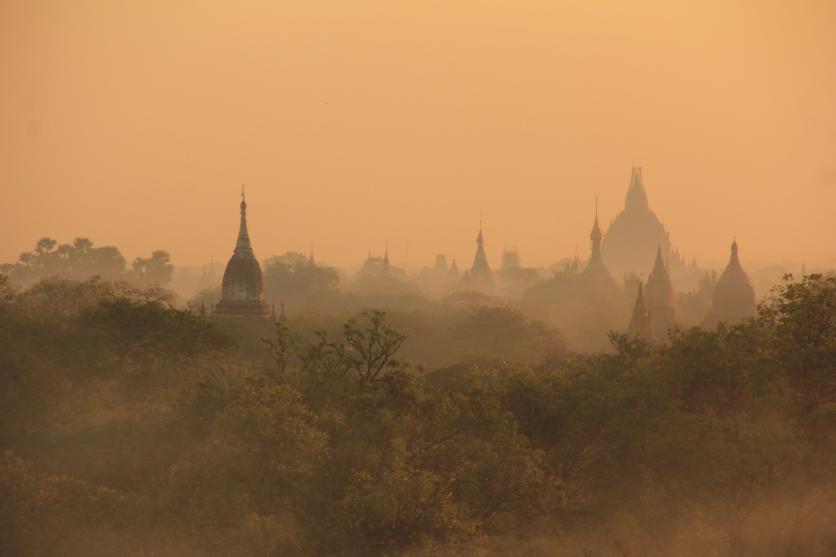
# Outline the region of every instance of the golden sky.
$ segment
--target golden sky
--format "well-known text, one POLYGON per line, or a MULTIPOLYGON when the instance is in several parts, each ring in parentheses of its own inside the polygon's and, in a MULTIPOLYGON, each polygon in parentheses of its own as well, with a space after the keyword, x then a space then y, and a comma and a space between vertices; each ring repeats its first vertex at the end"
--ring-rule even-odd
POLYGON ((832 264, 836 258, 836 2, 829 0, 769 1, 419 0, 308 0, 291 2, 0 0, 0 261, 11 261, 43 235, 70 242, 76 235, 119 246, 129 259, 162 247, 181 265, 227 260, 235 243, 240 184, 247 184, 251 235, 258 258, 315 245, 318 259, 342 266, 361 262, 370 248, 380 254, 387 239, 393 264, 427 266, 439 251, 470 265, 481 210, 489 259, 497 267, 503 247, 519 247, 524 264, 542 265, 587 248, 596 193, 603 225, 621 208, 633 163, 642 164, 651 204, 683 255, 711 263, 726 261, 730 239, 737 236, 744 265, 790 260, 832 264))

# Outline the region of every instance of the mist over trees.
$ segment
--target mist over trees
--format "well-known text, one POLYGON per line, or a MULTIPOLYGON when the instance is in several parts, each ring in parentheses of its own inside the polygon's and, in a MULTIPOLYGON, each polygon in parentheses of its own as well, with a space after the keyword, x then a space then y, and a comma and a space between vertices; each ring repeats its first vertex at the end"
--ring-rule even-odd
POLYGON ((174 269, 168 253, 162 250, 154 251, 150 258, 137 257, 132 263, 130 271, 126 271, 126 261, 119 249, 113 246, 95 247, 90 239, 81 237, 77 238, 70 244, 59 244, 56 240, 46 237, 39 240, 32 251, 21 253, 17 262, 0 265, 0 271, 16 283, 22 285, 28 285, 40 280, 52 277, 81 280, 96 276, 106 280, 115 280, 126 279, 147 286, 164 286, 171 280, 174 269))
POLYGON ((2 276, 0 289, 0 555, 354 555, 779 556, 826 557, 836 545, 836 276, 811 275, 799 280, 788 278, 761 306, 757 317, 732 327, 680 329, 654 344, 613 332, 609 352, 569 352, 556 330, 470 294, 438 314, 409 311, 361 311, 339 324, 297 314, 272 322, 214 318, 178 308, 164 291, 108 281, 53 278, 20 288, 2 276), (446 336, 461 365, 425 366, 446 336), (424 330, 438 330, 429 342, 421 339, 424 330))

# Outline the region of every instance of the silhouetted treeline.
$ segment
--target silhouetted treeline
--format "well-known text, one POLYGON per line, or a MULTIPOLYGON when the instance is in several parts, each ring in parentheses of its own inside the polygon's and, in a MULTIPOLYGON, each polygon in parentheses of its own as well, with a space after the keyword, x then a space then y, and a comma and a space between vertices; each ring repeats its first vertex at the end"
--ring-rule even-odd
POLYGON ((126 269, 126 260, 115 246, 95 247, 90 239, 79 237, 70 244, 59 244, 51 238, 41 238, 31 252, 25 252, 20 255, 17 262, 0 265, 0 271, 20 285, 28 285, 40 280, 53 277, 82 280, 95 276, 108 280, 128 280, 136 284, 146 286, 165 286, 171 279, 174 268, 167 252, 160 250, 154 251, 149 258, 138 257, 133 261, 130 269, 126 269))
MULTIPOLYGON (((291 318, 249 329, 241 321, 212 319, 173 307, 164 292, 101 281, 48 280, 21 291, 0 279, 0 555, 215 555, 234 556, 351 555, 784 556, 825 557, 836 547, 836 278, 811 275, 798 282, 789 279, 762 305, 757 318, 732 328, 679 330, 660 345, 612 334, 612 353, 546 355, 526 366, 515 353, 502 363, 452 366, 427 373, 402 358, 415 341, 381 311, 364 311, 337 328, 318 332, 301 330, 291 318), (242 357, 242 345, 260 346, 261 358, 242 357)), ((521 343, 495 332, 517 330, 521 338, 551 338, 552 333, 510 311, 495 308, 473 313, 460 342, 514 353, 521 343)))

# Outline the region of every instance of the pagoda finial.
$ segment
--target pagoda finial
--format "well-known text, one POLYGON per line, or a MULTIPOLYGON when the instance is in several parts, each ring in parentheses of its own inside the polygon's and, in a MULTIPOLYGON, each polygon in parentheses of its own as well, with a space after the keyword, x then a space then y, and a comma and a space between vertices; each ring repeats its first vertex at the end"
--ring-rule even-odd
POLYGON ((314 245, 312 241, 310 244, 310 249, 309 262, 311 265, 315 265, 314 250, 314 245))
POLYGON ((482 245, 484 242, 482 230, 482 213, 480 210, 479 223, 479 231, 477 237, 477 244, 482 245))
POLYGON ((388 250, 388 240, 385 241, 385 246, 384 257, 383 259, 384 263, 388 265, 389 261, 388 250))
POLYGON ((235 252, 239 254, 248 253, 252 254, 252 248, 248 234, 246 210, 247 206, 245 199, 244 185, 242 185, 240 211, 240 220, 239 233, 236 244, 235 252))

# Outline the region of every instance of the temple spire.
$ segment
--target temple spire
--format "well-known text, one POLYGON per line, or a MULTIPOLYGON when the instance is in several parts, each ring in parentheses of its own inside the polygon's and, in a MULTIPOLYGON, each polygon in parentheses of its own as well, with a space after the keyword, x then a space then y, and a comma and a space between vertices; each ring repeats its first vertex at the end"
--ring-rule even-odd
POLYGON ((674 295, 673 288, 668 269, 662 254, 662 246, 658 245, 654 266, 648 277, 645 290, 648 310, 655 330, 659 335, 663 335, 670 329, 675 327, 673 299, 674 295))
POLYGON ((637 295, 631 319, 628 330, 628 335, 635 336, 648 340, 653 339, 653 330, 651 317, 646 305, 643 292, 643 287, 641 281, 639 281, 637 295))
POLYGON ((477 243, 480 247, 484 242, 482 230, 482 214, 480 210, 479 225, 479 229, 477 237, 477 243))
POLYGON ((647 194, 643 184, 642 171, 642 166, 633 166, 631 170, 631 181, 626 195, 625 206, 625 211, 649 211, 649 204, 647 194))
POLYGON ((314 251, 314 247, 313 242, 311 242, 310 247, 309 264, 313 266, 314 265, 315 265, 314 251))
POLYGON ((235 254, 239 255, 250 254, 253 252, 248 232, 247 221, 247 203, 246 203, 244 186, 242 185, 240 209, 240 223, 238 236, 235 249, 235 254))
POLYGON ((469 271, 469 275, 473 277, 480 283, 479 287, 493 286, 492 272, 488 263, 484 248, 484 238, 482 230, 482 219, 480 214, 480 218, 479 231, 476 240, 477 246, 473 263, 469 271))
POLYGON ((602 247, 601 246, 603 237, 598 220, 598 200, 596 195, 595 198, 595 209, 594 224, 590 233, 591 247, 591 252, 590 265, 597 264, 603 265, 602 247))
POLYGON ((217 306, 215 312, 220 315, 250 316, 266 318, 270 315, 271 309, 263 300, 263 283, 260 266, 255 256, 251 245, 247 227, 247 206, 244 189, 242 185, 240 209, 240 227, 234 251, 225 269, 222 281, 222 297, 217 306))

